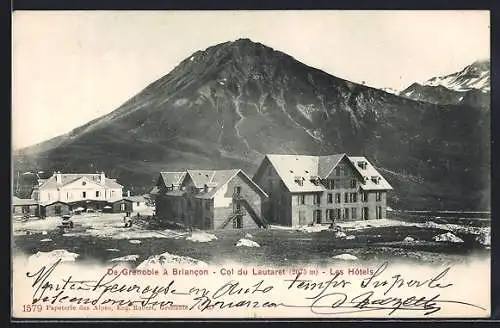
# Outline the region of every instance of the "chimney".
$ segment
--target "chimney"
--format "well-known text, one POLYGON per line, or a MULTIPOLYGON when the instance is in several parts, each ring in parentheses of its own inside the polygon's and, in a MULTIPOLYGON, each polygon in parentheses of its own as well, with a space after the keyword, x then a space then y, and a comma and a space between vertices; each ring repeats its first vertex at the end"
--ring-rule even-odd
POLYGON ((60 184, 62 181, 61 177, 61 173, 60 171, 56 171, 58 172, 54 173, 56 179, 56 183, 60 184))
POLYGON ((128 190, 127 193, 127 197, 130 197, 130 190, 128 190))
POLYGON ((103 184, 105 183, 105 174, 102 170, 100 173, 100 183, 103 184))

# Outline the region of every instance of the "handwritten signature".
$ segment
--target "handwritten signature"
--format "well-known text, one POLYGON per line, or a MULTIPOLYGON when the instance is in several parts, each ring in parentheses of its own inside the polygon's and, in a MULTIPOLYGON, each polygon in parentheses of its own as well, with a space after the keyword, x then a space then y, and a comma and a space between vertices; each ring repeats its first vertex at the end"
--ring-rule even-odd
POLYGON ((106 272, 97 280, 77 280, 71 275, 57 283, 51 281, 51 276, 62 260, 58 260, 49 267, 43 265, 37 272, 27 272, 26 277, 33 279, 32 304, 43 303, 53 304, 66 302, 79 304, 132 306, 136 305, 165 307, 178 305, 173 302, 180 298, 190 303, 189 310, 207 311, 214 310, 229 310, 237 308, 307 308, 313 313, 319 315, 330 315, 374 311, 383 311, 389 316, 399 311, 422 312, 427 316, 440 311, 444 304, 454 304, 486 310, 481 306, 459 300, 441 299, 441 290, 452 287, 454 283, 446 282, 450 267, 431 277, 422 280, 408 279, 399 274, 388 277, 384 274, 388 266, 386 261, 369 276, 359 281, 352 281, 341 278, 339 273, 326 280, 316 280, 304 279, 300 272, 292 279, 283 279, 284 286, 276 286, 262 279, 251 285, 243 285, 240 281, 231 280, 211 290, 201 286, 195 286, 183 291, 177 289, 175 280, 169 280, 163 285, 155 285, 127 284, 119 282, 120 275, 109 276, 106 272), (400 297, 391 295, 395 290, 403 288, 417 291, 414 296, 400 297), (282 290, 293 292, 293 301, 283 301, 286 297, 282 290), (82 293, 93 293, 96 297, 81 297, 82 293), (359 286, 356 293, 349 292, 349 287, 359 286))

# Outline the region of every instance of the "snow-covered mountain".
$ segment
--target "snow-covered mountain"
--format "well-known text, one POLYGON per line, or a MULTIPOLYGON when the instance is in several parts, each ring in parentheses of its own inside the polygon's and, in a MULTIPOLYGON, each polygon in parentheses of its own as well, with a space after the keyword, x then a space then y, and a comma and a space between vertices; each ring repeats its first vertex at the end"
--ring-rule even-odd
POLYGON ((462 70, 458 72, 444 76, 434 77, 421 84, 425 86, 443 86, 451 90, 462 92, 463 91, 469 91, 473 89, 477 89, 486 92, 490 92, 490 64, 489 60, 483 60, 481 61, 476 61, 470 65, 467 66, 462 70))
POLYGON ((415 82, 407 88, 400 92, 399 95, 410 99, 438 104, 466 104, 479 107, 488 108, 490 105, 490 64, 489 60, 477 61, 457 72, 443 76, 435 77, 419 83, 415 82))

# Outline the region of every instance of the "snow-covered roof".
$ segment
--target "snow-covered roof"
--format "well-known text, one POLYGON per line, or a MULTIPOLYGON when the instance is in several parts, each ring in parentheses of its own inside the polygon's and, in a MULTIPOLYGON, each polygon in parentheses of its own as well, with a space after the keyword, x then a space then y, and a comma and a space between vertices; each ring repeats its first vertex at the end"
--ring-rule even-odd
POLYGON ((160 176, 163 181, 164 186, 168 187, 172 185, 177 186, 181 184, 186 174, 186 172, 160 172, 160 176))
POLYGON ((343 158, 347 157, 363 178, 367 177, 370 179, 364 181, 361 188, 365 190, 388 190, 393 188, 370 163, 365 157, 353 157, 343 154, 337 154, 325 156, 295 155, 286 155, 268 154, 266 156, 275 169, 285 185, 290 192, 315 192, 324 191, 325 187, 322 184, 315 181, 317 178, 324 179, 328 177, 332 171, 343 158), (359 160, 366 162, 366 166, 363 170, 356 164, 359 160), (378 183, 372 182, 372 178, 378 181, 378 183))
POLYGON ((52 189, 64 186, 76 181, 82 178, 85 178, 95 183, 99 184, 108 188, 122 188, 123 186, 116 182, 116 179, 112 179, 107 177, 104 178, 104 183, 102 183, 101 178, 101 174, 97 173, 98 174, 91 174, 69 173, 64 174, 59 172, 61 179, 60 183, 57 182, 56 177, 57 173, 45 180, 41 182, 43 183, 39 187, 39 189, 52 189))
POLYGON ((12 201, 12 205, 15 206, 22 206, 33 205, 37 205, 38 203, 36 200, 32 199, 22 199, 15 196, 13 196, 12 201))
POLYGON ((392 190, 392 187, 387 181, 365 157, 361 156, 347 156, 356 169, 365 180, 365 183, 360 185, 363 190, 392 190), (360 162, 364 162, 365 164, 364 168, 362 168, 357 164, 360 162))

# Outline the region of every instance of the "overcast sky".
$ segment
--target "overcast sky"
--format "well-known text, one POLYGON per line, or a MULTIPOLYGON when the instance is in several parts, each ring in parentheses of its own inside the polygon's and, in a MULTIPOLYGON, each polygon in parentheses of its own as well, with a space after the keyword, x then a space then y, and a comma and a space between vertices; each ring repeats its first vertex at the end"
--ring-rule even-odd
POLYGON ((402 89, 415 81, 422 81, 431 77, 455 72, 478 59, 488 58, 490 52, 489 13, 485 11, 374 11, 370 12, 350 11, 290 11, 152 12, 46 12, 14 12, 13 21, 13 148, 20 148, 62 134, 95 118, 111 112, 150 83, 166 74, 194 52, 215 44, 240 38, 248 38, 289 54, 298 60, 336 76, 356 82, 365 81, 369 86, 402 89))

